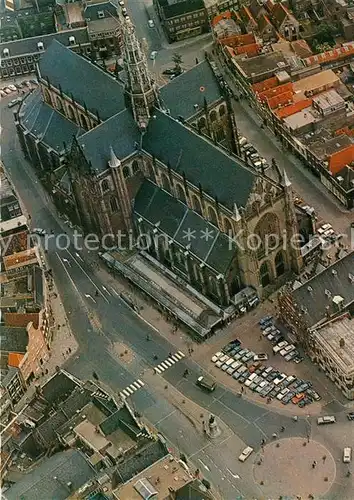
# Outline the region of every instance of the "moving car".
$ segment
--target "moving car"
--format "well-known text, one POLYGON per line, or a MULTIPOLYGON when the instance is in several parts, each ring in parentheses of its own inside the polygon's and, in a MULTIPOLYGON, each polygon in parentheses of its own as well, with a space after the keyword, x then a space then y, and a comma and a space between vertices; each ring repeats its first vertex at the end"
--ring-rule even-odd
POLYGON ((18 97, 19 98, 16 98, 10 101, 8 105, 8 108, 11 108, 21 103, 22 102, 22 98, 18 97))
POLYGON ((214 391, 216 387, 216 383, 211 379, 208 378, 204 376, 201 376, 197 379, 196 384, 196 385, 203 389, 208 390, 206 391, 212 392, 214 391))
POLYGON ((245 462, 249 457, 252 453, 254 451, 252 447, 246 447, 242 452, 238 458, 241 462, 245 462))
POLYGON ((334 416, 325 416, 321 417, 318 417, 317 422, 318 425, 322 425, 336 423, 336 417, 334 416))
POLYGON ((148 20, 148 25, 150 28, 154 28, 155 26, 154 21, 151 19, 148 20))
POLYGON ((157 55, 157 51, 152 51, 150 55, 150 58, 151 60, 155 60, 157 55))
POLYGON ((34 228, 31 232, 32 234, 36 234, 40 236, 44 236, 46 233, 47 232, 43 229, 39 228, 34 228))

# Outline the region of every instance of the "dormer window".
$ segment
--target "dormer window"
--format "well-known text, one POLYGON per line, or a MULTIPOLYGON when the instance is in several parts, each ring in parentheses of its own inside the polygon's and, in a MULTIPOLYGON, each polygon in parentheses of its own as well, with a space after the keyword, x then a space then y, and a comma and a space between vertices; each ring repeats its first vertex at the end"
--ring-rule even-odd
POLYGON ((97 14, 99 19, 101 19, 105 17, 104 11, 98 11, 98 12, 97 14))

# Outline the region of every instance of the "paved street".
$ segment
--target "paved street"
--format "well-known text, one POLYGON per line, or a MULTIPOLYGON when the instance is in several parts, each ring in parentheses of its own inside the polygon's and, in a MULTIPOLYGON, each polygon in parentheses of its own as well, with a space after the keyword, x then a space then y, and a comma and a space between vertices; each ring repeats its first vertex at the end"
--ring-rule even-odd
MULTIPOLYGON (((323 441, 328 441, 332 453, 338 456, 340 452, 337 442, 319 431, 311 419, 302 418, 295 423, 289 415, 277 414, 272 410, 238 397, 220 384, 212 396, 201 391, 195 385, 195 381, 202 368, 189 358, 179 361, 163 373, 163 387, 167 386, 165 398, 158 383, 151 380, 152 367, 155 363, 152 356, 157 355, 160 363, 176 350, 175 346, 141 321, 120 299, 116 287, 108 288, 90 264, 93 256, 85 251, 79 252, 72 248, 60 250, 51 239, 46 257, 49 265, 53 270, 57 287, 69 319, 71 328, 79 344, 79 350, 66 366, 70 371, 84 378, 92 377, 92 372, 97 371, 101 381, 117 393, 139 378, 145 382, 144 387, 135 392, 131 398, 133 406, 161 431, 174 446, 192 458, 193 462, 219 489, 225 499, 233 499, 241 491, 248 499, 259 495, 259 490, 252 478, 252 460, 241 466, 236 459, 245 443, 259 449, 261 439, 270 440, 273 432, 279 432, 280 425, 285 427, 284 437, 305 437, 313 426, 323 441), (230 435, 230 447, 222 439, 214 444, 205 438, 193 421, 182 410, 175 406, 169 395, 169 387, 178 389, 187 402, 192 400, 208 414, 212 413, 221 419, 236 436, 230 435), (115 348, 116 344, 124 344, 135 353, 128 363, 120 357, 115 348), (190 374, 186 380, 182 375, 187 367, 190 374), (151 338, 150 342, 145 341, 147 332, 151 338)), ((57 233, 72 232, 57 218, 50 200, 29 165, 24 161, 19 146, 12 118, 12 112, 6 107, 7 101, 2 100, 3 160, 18 191, 32 217, 33 225, 57 233)), ((342 499, 350 498, 349 482, 340 483, 342 499)), ((338 418, 340 424, 345 423, 345 417, 342 413, 338 418)), ((155 381, 160 381, 160 376, 156 375, 155 381)))

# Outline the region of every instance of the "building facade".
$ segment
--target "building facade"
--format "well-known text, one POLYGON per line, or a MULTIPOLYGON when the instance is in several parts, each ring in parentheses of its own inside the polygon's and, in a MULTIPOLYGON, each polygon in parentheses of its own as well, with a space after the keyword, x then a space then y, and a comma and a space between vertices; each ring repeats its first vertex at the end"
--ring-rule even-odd
POLYGON ((298 230, 294 209, 291 186, 286 174, 275 167, 271 177, 255 171, 237 156, 237 132, 232 107, 220 88, 208 61, 203 61, 159 91, 147 71, 146 59, 130 22, 126 21, 123 35, 125 51, 125 82, 120 82, 57 43, 53 43, 41 59, 38 68, 40 90, 22 105, 16 119, 22 147, 25 154, 47 177, 52 196, 60 193, 60 206, 69 206, 73 213, 67 215, 73 219, 87 232, 94 232, 107 242, 114 240, 118 232, 133 232, 137 238, 145 231, 150 235, 160 235, 159 242, 165 237, 172 242, 158 246, 152 240, 145 250, 160 264, 170 268, 185 281, 213 298, 219 304, 227 306, 233 295, 246 286, 252 286, 263 298, 282 283, 290 272, 298 272, 302 265, 300 249, 291 245, 291 239, 298 230), (183 228, 191 237, 187 240, 174 224, 163 223, 161 209, 163 205, 170 206, 176 220, 188 222, 183 228), (61 135, 58 139, 58 127, 50 135, 52 123, 41 123, 47 132, 38 140, 40 116, 47 116, 48 110, 54 110, 55 123, 60 125, 61 135), (98 100, 86 82, 92 82, 103 90, 98 100), (32 112, 34 106, 38 111, 36 123, 28 123, 27 118, 32 112), (71 68, 71 80, 62 78, 66 66, 71 68), (58 57, 63 63, 60 69, 52 63, 58 57), (216 249, 225 255, 222 262, 217 259, 216 249), (85 86, 78 82, 84 73, 86 77, 85 86), (275 240, 269 245, 269 234, 275 240), (233 242, 238 236, 239 246, 233 242), (257 239, 257 247, 250 242, 257 239))

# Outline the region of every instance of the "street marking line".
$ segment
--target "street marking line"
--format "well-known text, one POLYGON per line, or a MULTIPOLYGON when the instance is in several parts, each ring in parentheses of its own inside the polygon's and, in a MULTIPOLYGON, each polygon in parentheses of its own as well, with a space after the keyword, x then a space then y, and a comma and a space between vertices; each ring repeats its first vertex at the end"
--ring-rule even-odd
POLYGON ((154 371, 159 374, 161 374, 161 370, 157 367, 154 367, 154 371))
POLYGON ((171 367, 173 363, 170 363, 172 362, 168 359, 164 360, 164 363, 167 364, 168 367, 171 367))
POLYGON ((128 391, 130 395, 134 393, 136 391, 134 390, 129 386, 126 388, 126 391, 128 391))
POLYGON ((135 382, 132 384, 130 385, 133 386, 135 390, 136 390, 140 389, 141 385, 136 382, 135 382))
POLYGON ((123 390, 122 393, 127 397, 131 396, 130 395, 128 391, 127 390, 123 390))
POLYGON ((160 366, 161 364, 162 366, 165 370, 169 368, 169 365, 164 362, 161 362, 160 366))
POLYGON ((184 359, 185 355, 182 351, 178 351, 176 354, 181 356, 182 359, 183 357, 184 359))
POLYGON ((139 379, 137 379, 137 381, 140 385, 142 387, 145 385, 144 382, 139 379))
POLYGON ((104 299, 107 303, 110 303, 106 296, 105 296, 101 290, 93 281, 87 273, 82 267, 80 263, 78 261, 68 249, 66 249, 66 252, 68 252, 74 260, 78 266, 85 275, 89 280, 98 292, 104 299))
POLYGON ((180 361, 180 357, 179 359, 176 355, 172 355, 170 359, 173 359, 175 362, 180 361))
POLYGON ((169 364, 170 362, 172 366, 173 365, 176 363, 176 359, 175 361, 172 357, 169 357, 168 360, 169 364))

